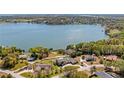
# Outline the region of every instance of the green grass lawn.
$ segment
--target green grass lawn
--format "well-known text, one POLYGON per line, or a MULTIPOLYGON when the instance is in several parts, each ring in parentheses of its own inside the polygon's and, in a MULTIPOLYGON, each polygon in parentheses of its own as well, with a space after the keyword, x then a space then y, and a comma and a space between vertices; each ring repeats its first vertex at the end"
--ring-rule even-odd
POLYGON ((52 57, 61 56, 63 55, 56 52, 50 52, 49 57, 52 57))
POLYGON ((16 70, 23 67, 28 65, 28 63, 26 62, 20 62, 14 66, 11 70, 16 70))
POLYGON ((79 66, 66 66, 65 68, 64 66, 64 71, 68 71, 73 70, 80 68, 79 66))
MULTIPOLYGON (((49 64, 53 64, 53 61, 51 60, 41 60, 37 62, 36 63, 49 64)), ((35 63, 34 63, 34 64, 35 64, 35 63)))
POLYGON ((22 73, 21 76, 28 78, 33 78, 33 74, 30 72, 24 72, 26 73, 22 73))
POLYGON ((51 60, 43 60, 42 63, 47 64, 53 64, 53 61, 51 60))

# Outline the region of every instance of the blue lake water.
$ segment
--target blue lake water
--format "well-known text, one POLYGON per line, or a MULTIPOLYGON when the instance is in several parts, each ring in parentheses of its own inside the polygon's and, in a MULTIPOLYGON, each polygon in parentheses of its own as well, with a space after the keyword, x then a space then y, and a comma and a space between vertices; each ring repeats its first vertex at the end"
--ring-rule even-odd
POLYGON ((53 25, 37 24, 19 23, 18 24, 12 23, 8 24, 0 24, 0 44, 6 46, 15 46, 19 48, 26 49, 37 46, 44 46, 50 48, 58 49, 59 48, 64 48, 69 44, 75 44, 80 42, 95 41, 102 39, 108 38, 107 37, 104 32, 104 27, 103 27, 99 25, 53 25))

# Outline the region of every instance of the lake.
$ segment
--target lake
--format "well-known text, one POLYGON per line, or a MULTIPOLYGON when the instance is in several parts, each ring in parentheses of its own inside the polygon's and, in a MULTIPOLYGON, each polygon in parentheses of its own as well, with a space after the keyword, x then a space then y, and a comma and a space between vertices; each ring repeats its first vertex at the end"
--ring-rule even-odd
POLYGON ((52 48, 56 49, 61 48, 65 48, 67 45, 72 44, 76 44, 80 42, 95 41, 103 39, 106 39, 107 37, 104 32, 104 27, 103 27, 100 25, 65 25, 55 25, 37 24, 20 23, 14 24, 16 23, 8 23, 6 24, 0 24, 0 44, 6 46, 15 46, 19 48, 26 49, 37 46, 41 46, 41 45, 48 48, 52 48))

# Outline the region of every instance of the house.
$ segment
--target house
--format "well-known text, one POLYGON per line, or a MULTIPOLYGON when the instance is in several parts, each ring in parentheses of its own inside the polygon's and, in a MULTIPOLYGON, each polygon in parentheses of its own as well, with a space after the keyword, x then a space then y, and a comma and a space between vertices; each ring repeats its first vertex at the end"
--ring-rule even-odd
POLYGON ((117 61, 117 58, 119 58, 115 55, 107 55, 109 56, 105 56, 104 59, 108 61, 117 61))
MULTIPOLYGON (((80 57, 80 64, 83 65, 84 65, 84 62, 91 62, 96 61, 95 55, 84 55, 80 57)), ((87 65, 86 63, 85 65, 87 65)))
POLYGON ((109 73, 112 77, 116 78, 120 78, 120 76, 115 73, 111 73, 113 72, 109 73))
POLYGON ((47 64, 41 64, 37 63, 39 64, 35 64, 35 71, 39 71, 43 69, 46 70, 47 70, 51 69, 51 65, 47 64))
POLYGON ((31 62, 31 61, 35 61, 37 59, 34 57, 28 57, 27 60, 31 62))
POLYGON ((94 55, 88 55, 80 57, 80 62, 87 62, 96 61, 96 57, 95 59, 94 55))
POLYGON ((69 50, 65 50, 65 54, 70 55, 76 51, 72 49, 67 49, 69 50))
POLYGON ((19 55, 19 59, 27 59, 27 55, 23 54, 24 55, 19 55))
POLYGON ((52 66, 48 64, 41 64, 37 63, 36 65, 35 63, 34 70, 35 73, 42 71, 43 70, 46 75, 50 73, 51 71, 52 66))
POLYGON ((95 55, 89 55, 85 57, 85 59, 87 62, 94 61, 97 59, 93 56, 95 55))
POLYGON ((48 57, 48 53, 43 53, 42 56, 44 58, 48 57))
POLYGON ((89 61, 95 61, 95 58, 91 56, 87 57, 86 59, 87 63, 89 61))
POLYGON ((114 77, 109 74, 105 72, 95 72, 95 75, 100 77, 103 78, 112 78, 114 77))
POLYGON ((62 66, 68 64, 76 64, 78 62, 72 58, 68 57, 62 57, 64 58, 60 58, 56 59, 56 60, 55 64, 59 66, 62 66))

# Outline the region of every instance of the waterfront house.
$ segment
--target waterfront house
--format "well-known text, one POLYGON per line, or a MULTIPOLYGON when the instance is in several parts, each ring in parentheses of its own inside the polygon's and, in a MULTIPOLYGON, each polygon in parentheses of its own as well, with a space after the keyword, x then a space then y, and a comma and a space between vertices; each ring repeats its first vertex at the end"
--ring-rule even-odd
POLYGON ((89 61, 95 61, 96 60, 93 56, 90 56, 86 57, 86 59, 87 63, 89 61))
POLYGON ((117 61, 117 58, 119 58, 115 55, 107 55, 109 56, 105 56, 104 59, 108 61, 117 61))
POLYGON ((67 49, 69 50, 65 50, 65 54, 70 55, 76 51, 72 49, 67 49))
POLYGON ((19 55, 19 59, 27 59, 27 55, 26 55, 22 54, 24 55, 19 55))
POLYGON ((85 62, 96 61, 96 59, 94 55, 86 55, 81 57, 80 58, 80 62, 85 62))
POLYGON ((61 66, 63 66, 67 64, 76 64, 78 62, 72 58, 68 57, 62 57, 64 58, 60 58, 56 59, 56 63, 55 61, 56 65, 61 66))
POLYGON ((41 64, 37 63, 36 65, 35 63, 34 70, 35 73, 42 71, 44 71, 44 72, 46 75, 50 73, 51 71, 52 66, 48 64, 41 64))
POLYGON ((27 60, 30 61, 35 61, 37 59, 34 57, 28 57, 27 60))
POLYGON ((41 64, 37 63, 36 65, 35 63, 35 69, 33 70, 38 71, 39 71, 43 69, 46 70, 50 70, 51 69, 51 65, 47 64, 41 64))

